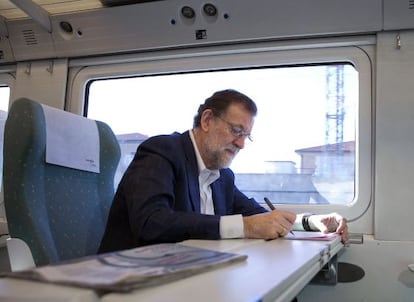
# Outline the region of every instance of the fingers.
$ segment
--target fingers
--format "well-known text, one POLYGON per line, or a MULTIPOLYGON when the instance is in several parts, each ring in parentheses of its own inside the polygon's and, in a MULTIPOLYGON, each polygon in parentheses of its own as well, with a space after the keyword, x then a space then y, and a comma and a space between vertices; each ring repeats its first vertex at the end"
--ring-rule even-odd
POLYGON ((275 231, 275 236, 271 239, 277 239, 275 238, 283 237, 287 235, 290 229, 285 227, 281 225, 280 226, 275 228, 276 232, 275 231))
POLYGON ((341 240, 344 244, 345 243, 348 241, 348 231, 347 222, 345 218, 341 218, 339 221, 339 225, 335 232, 341 236, 341 240))
POLYGON ((339 233, 343 231, 347 228, 346 221, 346 219, 345 218, 341 218, 338 222, 338 224, 335 231, 338 233, 339 233))
POLYGON ((268 240, 276 239, 278 238, 286 236, 289 232, 289 229, 286 228, 282 226, 280 226, 280 230, 279 228, 275 233, 270 236, 271 237, 266 239, 268 240))
POLYGON ((291 212, 285 211, 271 211, 275 213, 271 214, 273 215, 274 222, 278 231, 279 236, 277 237, 283 237, 287 235, 290 231, 296 218, 296 214, 291 212), (280 225, 280 231, 278 228, 280 225))
POLYGON ((290 233, 292 233, 293 235, 292 228, 290 227, 288 228, 284 228, 282 233, 280 234, 283 238, 284 237, 290 233))
POLYGON ((288 232, 288 229, 282 226, 281 227, 281 231, 279 233, 280 238, 281 237, 285 236, 288 232))
POLYGON ((344 243, 348 241, 348 229, 347 222, 346 218, 343 217, 336 213, 333 213, 333 217, 335 220, 335 225, 332 231, 341 236, 341 241, 344 243))
POLYGON ((329 217, 325 217, 320 220, 320 222, 316 222, 315 225, 322 233, 329 233, 331 231, 335 231, 336 229, 336 227, 333 228, 333 230, 328 227, 331 225, 332 225, 331 218, 329 217))
POLYGON ((269 226, 269 229, 267 230, 265 239, 269 240, 274 239, 281 237, 283 237, 287 235, 290 229, 290 227, 285 227, 285 226, 281 224, 279 224, 275 225, 269 226))
POLYGON ((287 228, 291 228, 291 227, 295 221, 296 217, 296 214, 291 212, 279 210, 274 210, 270 212, 268 212, 269 216, 270 216, 274 217, 270 219, 272 219, 283 227, 287 228))
POLYGON ((274 223, 276 224, 275 228, 277 229, 278 233, 278 237, 283 237, 287 235, 291 229, 294 222, 296 218, 296 214, 290 212, 284 211, 271 211, 275 213, 271 214, 273 215, 274 223), (279 227, 280 225, 280 229, 279 231, 279 227))

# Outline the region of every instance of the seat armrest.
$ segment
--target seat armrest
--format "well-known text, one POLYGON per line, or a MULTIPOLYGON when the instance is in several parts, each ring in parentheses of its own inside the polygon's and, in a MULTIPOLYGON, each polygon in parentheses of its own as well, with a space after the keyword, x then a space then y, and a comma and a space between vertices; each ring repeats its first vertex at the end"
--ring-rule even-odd
POLYGON ((33 257, 29 247, 24 241, 18 238, 8 238, 6 242, 9 258, 11 271, 16 271, 30 269, 35 267, 35 265, 33 257))

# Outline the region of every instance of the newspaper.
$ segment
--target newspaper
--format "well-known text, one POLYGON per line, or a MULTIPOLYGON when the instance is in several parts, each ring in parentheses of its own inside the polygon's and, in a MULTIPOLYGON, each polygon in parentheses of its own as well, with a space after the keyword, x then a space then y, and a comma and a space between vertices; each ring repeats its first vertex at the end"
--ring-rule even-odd
POLYGON ((128 291, 149 286, 157 285, 194 275, 222 265, 245 260, 248 256, 204 249, 173 243, 166 243, 136 248, 128 250, 91 256, 68 262, 40 267, 30 270, 3 274, 3 276, 28 279, 46 282, 83 287, 107 291, 128 291))

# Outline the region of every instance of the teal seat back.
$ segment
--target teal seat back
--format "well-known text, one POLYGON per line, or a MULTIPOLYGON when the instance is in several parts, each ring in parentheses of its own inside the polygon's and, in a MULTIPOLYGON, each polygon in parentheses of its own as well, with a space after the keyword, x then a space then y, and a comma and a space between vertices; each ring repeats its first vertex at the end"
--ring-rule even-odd
MULTIPOLYGON (((62 261, 96 253, 103 233, 114 192, 114 176, 120 157, 120 149, 117 139, 108 125, 102 122, 96 121, 99 135, 100 153, 100 173, 89 172, 46 163, 45 159, 46 141, 45 118, 43 108, 39 103, 24 98, 15 101, 11 106, 5 126, 4 143, 4 161, 3 174, 5 207, 10 237, 19 238, 26 242, 30 249, 36 266, 62 261)), ((84 135, 81 131, 77 135, 84 135)))

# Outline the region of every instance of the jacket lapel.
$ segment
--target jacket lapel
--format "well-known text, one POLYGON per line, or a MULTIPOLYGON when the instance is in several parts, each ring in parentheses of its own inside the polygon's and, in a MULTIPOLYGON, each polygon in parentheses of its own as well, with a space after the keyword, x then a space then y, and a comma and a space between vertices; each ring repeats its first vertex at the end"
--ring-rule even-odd
POLYGON ((211 184, 212 192, 212 196, 214 205, 215 215, 226 215, 226 205, 225 196, 224 192, 222 192, 221 180, 220 178, 211 184))
POLYGON ((190 201, 192 205, 193 211, 200 214, 200 195, 198 177, 198 169, 197 164, 196 157, 190 136, 189 135, 189 130, 182 134, 182 138, 186 160, 186 172, 189 193, 190 197, 190 201))

